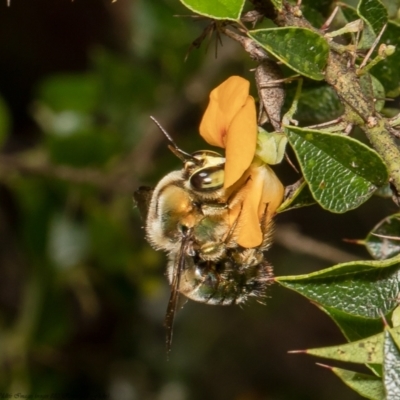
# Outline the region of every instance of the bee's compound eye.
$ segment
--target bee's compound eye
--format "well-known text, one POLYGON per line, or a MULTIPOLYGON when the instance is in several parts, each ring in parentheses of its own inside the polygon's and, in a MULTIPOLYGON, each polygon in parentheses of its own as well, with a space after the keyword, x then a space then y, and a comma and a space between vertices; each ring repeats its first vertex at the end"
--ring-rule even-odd
POLYGON ((218 166, 207 167, 196 171, 190 178, 190 183, 193 189, 199 191, 212 191, 217 190, 223 187, 224 181, 224 165, 216 165, 218 166))

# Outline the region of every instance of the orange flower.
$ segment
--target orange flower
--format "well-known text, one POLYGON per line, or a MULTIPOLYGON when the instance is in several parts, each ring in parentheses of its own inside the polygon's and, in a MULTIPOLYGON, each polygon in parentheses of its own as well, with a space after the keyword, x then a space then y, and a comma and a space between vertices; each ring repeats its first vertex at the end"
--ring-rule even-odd
POLYGON ((245 173, 244 178, 249 180, 243 186, 244 193, 241 214, 238 223, 238 232, 237 243, 243 247, 248 248, 260 246, 263 240, 263 236, 271 219, 282 202, 284 193, 284 187, 278 178, 269 166, 265 164, 259 164, 253 163, 245 173))
POLYGON ((256 147, 257 135, 257 121, 255 103, 253 97, 249 95, 249 81, 237 76, 232 76, 225 81, 211 92, 209 104, 205 112, 200 125, 200 134, 209 144, 220 147, 225 148, 225 154, 226 158, 224 187, 227 188, 236 182, 250 165, 254 157, 256 147))
POLYGON ((266 227, 282 201, 284 189, 282 184, 269 166, 262 162, 254 160, 258 132, 256 112, 254 99, 249 94, 249 81, 237 76, 232 76, 212 91, 210 95, 210 101, 200 125, 200 134, 209 144, 220 147, 225 148, 225 178, 224 182, 225 194, 227 198, 234 194, 230 218, 233 225, 238 217, 237 223, 237 242, 241 247, 252 248, 261 245, 266 227), (264 226, 260 225, 264 222, 264 226))

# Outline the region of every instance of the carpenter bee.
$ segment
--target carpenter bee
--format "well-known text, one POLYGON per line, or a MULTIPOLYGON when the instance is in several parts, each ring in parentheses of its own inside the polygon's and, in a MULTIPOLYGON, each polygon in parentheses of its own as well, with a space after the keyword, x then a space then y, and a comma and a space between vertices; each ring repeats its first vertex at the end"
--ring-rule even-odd
POLYGON ((272 268, 265 259, 264 254, 271 244, 272 223, 259 222, 263 229, 263 239, 261 245, 255 248, 243 248, 236 243, 236 238, 242 224, 241 205, 246 194, 245 188, 248 178, 244 177, 230 188, 224 190, 224 174, 225 158, 216 152, 207 150, 199 151, 189 154, 179 149, 167 132, 152 118, 170 142, 168 147, 183 163, 183 169, 168 173, 154 188, 141 187, 134 194, 134 198, 145 223, 146 238, 155 249, 166 251, 168 256, 167 276, 172 289, 166 313, 165 324, 167 331, 167 352, 171 347, 173 322, 180 294, 195 301, 216 305, 242 304, 250 296, 265 297, 266 288, 272 282, 272 268))

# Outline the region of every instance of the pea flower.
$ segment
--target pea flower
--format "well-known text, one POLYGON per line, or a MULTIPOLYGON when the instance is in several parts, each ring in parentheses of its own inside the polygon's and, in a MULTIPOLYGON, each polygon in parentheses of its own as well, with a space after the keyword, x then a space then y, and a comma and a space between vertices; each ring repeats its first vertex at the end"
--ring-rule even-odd
POLYGON ((232 76, 225 81, 211 92, 209 104, 205 112, 200 125, 200 134, 209 144, 220 147, 225 148, 226 165, 225 166, 225 178, 224 187, 227 188, 236 182, 250 165, 254 157, 257 139, 257 121, 255 104, 253 96, 249 96, 249 90, 250 82, 238 76, 232 76))
POLYGON ((282 184, 270 167, 255 156, 258 130, 255 103, 254 98, 249 95, 250 82, 238 76, 232 76, 225 81, 211 92, 209 104, 205 112, 200 125, 200 134, 209 144, 224 148, 226 161, 225 170, 224 186, 227 199, 234 192, 235 198, 241 200, 231 207, 231 225, 238 217, 237 226, 237 242, 241 247, 252 248, 261 245, 265 231, 276 210, 282 202, 284 189, 282 184))

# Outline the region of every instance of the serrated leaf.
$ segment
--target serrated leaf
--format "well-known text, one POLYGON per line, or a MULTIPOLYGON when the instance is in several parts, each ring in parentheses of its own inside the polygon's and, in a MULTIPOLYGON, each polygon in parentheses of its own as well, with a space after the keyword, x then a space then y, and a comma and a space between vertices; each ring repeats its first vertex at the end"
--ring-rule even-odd
POLYGON ((384 184, 388 178, 386 167, 379 155, 373 150, 357 140, 338 134, 325 133, 315 130, 292 127, 287 127, 286 132, 297 157, 305 179, 308 183, 314 199, 324 208, 332 212, 343 213, 357 207, 368 199, 378 187, 384 184))
POLYGON ((391 312, 398 304, 397 300, 400 295, 400 256, 389 260, 379 261, 356 261, 342 264, 306 275, 276 277, 275 280, 284 286, 297 292, 323 307, 330 307, 351 315, 374 319, 378 318, 391 312))
MULTIPOLYGON (((322 347, 324 348, 307 349, 306 353, 310 355, 346 362, 365 364, 371 363, 382 364, 384 361, 384 344, 386 340, 384 332, 382 332, 367 338, 357 341, 336 346, 322 347)), ((396 340, 400 340, 400 327, 391 329, 391 333, 396 340)))
POLYGON ((400 253, 400 214, 398 213, 385 218, 377 224, 367 236, 364 242, 365 246, 371 255, 376 259, 381 260, 391 258, 400 253))
POLYGON ((396 329, 386 328, 384 334, 385 339, 384 342, 384 348, 383 352, 384 356, 383 369, 384 373, 383 378, 384 385, 386 393, 386 400, 398 400, 400 391, 400 352, 396 342, 399 339, 394 340, 395 334, 396 329))
POLYGON ((238 20, 242 11, 245 0, 180 0, 183 5, 184 5, 192 11, 200 15, 210 18, 217 19, 238 20))
POLYGON ((383 27, 388 21, 388 14, 386 9, 382 3, 378 0, 361 0, 358 4, 357 10, 358 14, 372 29, 376 36, 379 34, 383 27))
MULTIPOLYGON (((332 318, 346 338, 349 342, 353 342, 361 340, 382 332, 383 323, 382 318, 371 319, 347 314, 330 307, 325 307, 319 306, 319 308, 332 318)), ((382 365, 369 363, 367 367, 371 369, 377 376, 382 376, 382 365)))
POLYGON ((312 31, 306 28, 285 27, 281 28, 275 28, 255 30, 248 32, 249 36, 289 67, 301 74, 315 80, 322 80, 324 77, 324 70, 327 62, 329 51, 329 46, 327 42, 323 37, 312 31))
POLYGON ((373 376, 351 371, 339 368, 332 368, 332 372, 337 376, 348 386, 362 396, 368 399, 373 400, 385 400, 385 394, 383 385, 382 380, 378 378, 373 376))
POLYGON ((392 22, 389 22, 385 31, 381 39, 381 43, 396 46, 396 50, 394 54, 381 61, 371 69, 371 73, 382 83, 388 96, 393 97, 398 95, 400 91, 400 68, 398 67, 400 64, 400 26, 392 22))
POLYGON ((312 195, 306 182, 304 181, 299 185, 295 188, 293 190, 277 210, 278 213, 298 208, 315 204, 315 201, 312 195))

